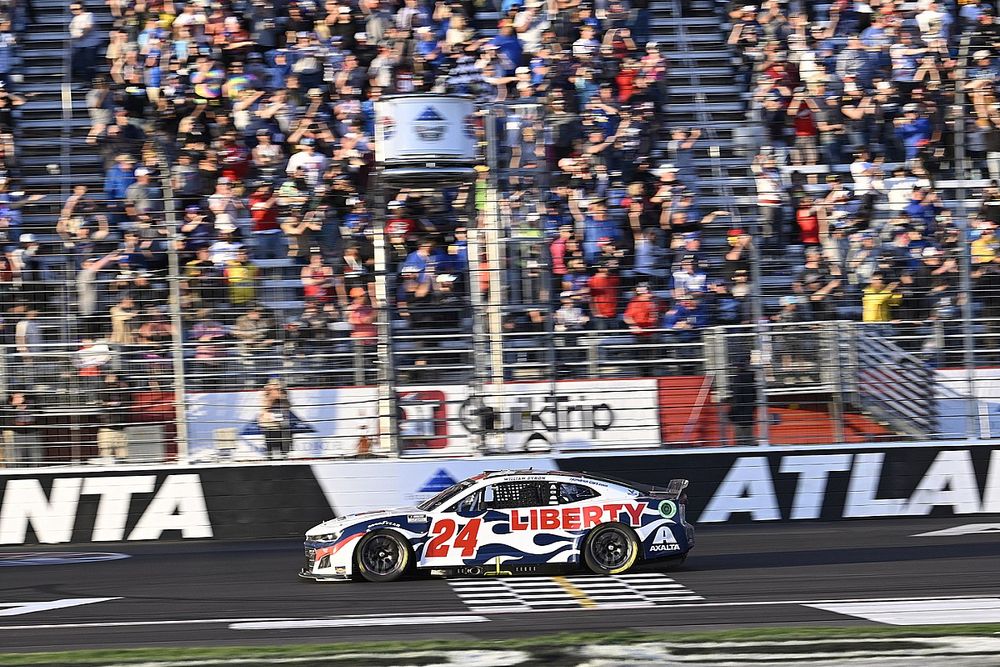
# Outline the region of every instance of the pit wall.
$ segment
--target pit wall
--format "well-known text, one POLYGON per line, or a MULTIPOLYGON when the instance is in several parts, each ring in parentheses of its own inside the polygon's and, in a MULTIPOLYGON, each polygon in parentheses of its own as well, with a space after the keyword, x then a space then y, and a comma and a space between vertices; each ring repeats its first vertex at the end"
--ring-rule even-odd
POLYGON ((310 463, 234 464, 223 466, 122 467, 107 469, 63 469, 57 472, 7 471, 0 473, 0 545, 56 544, 191 539, 253 539, 298 537, 309 527, 331 517, 378 508, 416 504, 456 481, 485 470, 534 468, 589 472, 660 485, 677 476, 690 479, 688 517, 698 524, 762 522, 831 521, 867 518, 1000 514, 1000 447, 989 443, 946 445, 929 443, 925 446, 718 448, 697 452, 611 452, 602 454, 436 460, 327 461, 310 463))

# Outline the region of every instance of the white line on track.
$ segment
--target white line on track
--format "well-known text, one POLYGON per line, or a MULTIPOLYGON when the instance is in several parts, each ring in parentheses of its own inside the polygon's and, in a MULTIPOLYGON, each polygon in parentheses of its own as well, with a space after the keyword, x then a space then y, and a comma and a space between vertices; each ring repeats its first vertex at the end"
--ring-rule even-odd
POLYGON ((315 619, 280 621, 248 622, 233 623, 228 626, 230 630, 269 630, 292 629, 367 627, 389 625, 395 626, 402 625, 424 625, 459 624, 489 622, 488 617, 464 614, 423 617, 424 618, 405 616, 362 617, 340 617, 325 619, 315 619))
MULTIPOLYGON (((101 628, 212 624, 295 622, 318 620, 323 621, 334 621, 346 619, 361 619, 370 624, 386 616, 374 615, 333 617, 328 619, 284 618, 229 618, 102 622, 19 625, 0 625, 0 631, 87 628, 101 628)), ((789 600, 677 603, 661 609, 731 607, 783 606, 859 603, 980 600, 989 597, 989 593, 978 595, 950 596, 920 596, 916 597, 801 600, 789 600)), ((407 618, 413 618, 415 623, 420 620, 429 625, 434 624, 436 618, 462 617, 467 619, 471 616, 456 613, 447 614, 429 612, 423 613, 407 614, 407 618)), ((523 608, 508 610, 500 608, 479 611, 493 615, 516 613, 544 613, 549 610, 535 610, 523 608)), ((602 605, 594 608, 570 607, 558 611, 592 612, 612 607, 602 605)))

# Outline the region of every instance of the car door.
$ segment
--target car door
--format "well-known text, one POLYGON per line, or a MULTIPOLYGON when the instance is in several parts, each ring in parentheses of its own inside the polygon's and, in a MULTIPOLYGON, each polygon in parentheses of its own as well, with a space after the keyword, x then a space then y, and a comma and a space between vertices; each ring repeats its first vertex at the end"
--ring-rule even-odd
POLYGON ((512 522, 529 515, 558 500, 551 498, 552 485, 543 481, 506 481, 486 485, 472 491, 456 502, 436 513, 432 520, 428 539, 420 559, 420 567, 449 567, 496 564, 514 560, 520 563, 546 562, 539 559, 539 548, 534 539, 538 532, 537 521, 531 530, 516 529, 512 522))

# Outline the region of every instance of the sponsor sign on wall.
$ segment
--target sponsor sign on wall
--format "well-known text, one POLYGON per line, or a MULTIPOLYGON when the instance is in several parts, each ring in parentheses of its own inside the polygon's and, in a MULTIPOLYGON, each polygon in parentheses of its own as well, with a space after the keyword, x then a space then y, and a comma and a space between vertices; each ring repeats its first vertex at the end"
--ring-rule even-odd
POLYGON ((382 460, 271 465, 267 464, 48 473, 18 472, 0 476, 0 544, 74 543, 152 540, 299 537, 311 526, 335 516, 390 507, 414 506, 460 480, 486 470, 557 469, 607 475, 649 484, 665 485, 673 478, 689 478, 687 517, 700 524, 1000 514, 1000 450, 991 446, 963 447, 838 448, 778 451, 613 452, 592 455, 512 456, 463 459, 382 460))
POLYGON ((558 460, 562 469, 608 474, 647 483, 664 485, 673 477, 689 478, 689 518, 699 523, 765 521, 833 520, 863 518, 988 514, 1000 514, 1000 451, 989 447, 956 448, 908 447, 827 450, 749 453, 723 453, 603 457, 566 457, 558 460))
POLYGON ((53 544, 190 539, 237 539, 299 535, 308 527, 330 517, 332 511, 308 466, 285 465, 279 468, 268 466, 240 466, 205 468, 166 468, 154 470, 45 473, 18 473, 0 477, 0 545, 53 544))
MULTIPOLYGON (((655 380, 608 380, 604 381, 486 385, 480 397, 470 395, 469 389, 459 386, 409 388, 398 393, 400 446, 404 452, 464 456, 487 449, 509 453, 606 447, 635 448, 660 446, 658 390, 655 380), (491 419, 484 419, 484 409, 490 410, 491 419)), ((349 456, 357 453, 359 439, 377 435, 377 396, 374 388, 290 389, 293 441, 292 458, 323 458, 349 456)), ((212 457, 221 451, 239 460, 263 459, 267 451, 259 421, 262 399, 261 392, 188 393, 189 451, 195 461, 212 457)))

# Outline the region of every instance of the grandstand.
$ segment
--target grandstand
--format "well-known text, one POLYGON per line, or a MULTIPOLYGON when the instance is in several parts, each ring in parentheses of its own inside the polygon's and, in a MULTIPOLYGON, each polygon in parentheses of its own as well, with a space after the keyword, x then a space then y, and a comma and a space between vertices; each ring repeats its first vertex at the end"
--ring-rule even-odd
MULTIPOLYGON (((232 455, 233 443, 251 432, 222 418, 238 395, 254 395, 273 379, 307 403, 332 442, 307 455, 352 455, 377 434, 380 454, 432 453, 458 429, 473 452, 510 448, 507 432, 536 427, 537 406, 577 382, 613 392, 634 431, 655 430, 657 445, 698 446, 991 436, 993 404, 977 393, 976 372, 995 362, 1000 212, 1000 117, 995 108, 998 31, 988 3, 894 2, 744 5, 703 0, 505 0, 501 3, 354 1, 74 3, 33 0, 33 12, 11 8, 9 63, 0 132, 7 174, 0 190, 0 223, 7 222, 0 291, 6 465, 232 455), (479 181, 467 187, 373 187, 374 99, 413 91, 473 95, 478 105, 479 181), (638 407, 649 391, 657 394, 652 412, 638 407), (215 428, 190 430, 199 418, 215 428)), ((558 425, 542 438, 547 445, 625 446, 629 436, 579 438, 558 425)))

